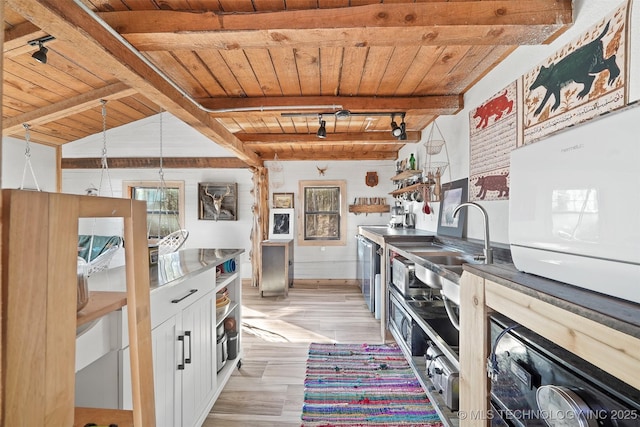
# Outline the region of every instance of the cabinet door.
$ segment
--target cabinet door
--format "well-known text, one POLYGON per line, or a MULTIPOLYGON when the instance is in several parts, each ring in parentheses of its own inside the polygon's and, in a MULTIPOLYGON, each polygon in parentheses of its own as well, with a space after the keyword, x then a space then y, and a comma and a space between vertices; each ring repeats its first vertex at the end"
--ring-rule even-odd
POLYGON ((182 343, 178 341, 178 330, 177 317, 173 316, 152 330, 154 377, 154 381, 156 412, 156 427, 172 427, 181 425, 180 419, 181 397, 180 389, 181 371, 178 366, 182 361, 182 343))
POLYGON ((182 318, 181 333, 185 336, 184 340, 185 352, 185 367, 182 373, 182 427, 192 427, 203 411, 207 410, 206 406, 212 397, 216 384, 216 371, 215 357, 216 347, 214 321, 215 313, 215 302, 214 294, 212 291, 182 311, 182 318))

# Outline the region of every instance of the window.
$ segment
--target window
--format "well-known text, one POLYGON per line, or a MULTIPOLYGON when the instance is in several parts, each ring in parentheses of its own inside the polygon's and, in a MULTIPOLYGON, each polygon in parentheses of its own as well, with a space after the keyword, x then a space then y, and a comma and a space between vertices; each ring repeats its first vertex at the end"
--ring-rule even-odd
POLYGON ((138 200, 143 200, 147 202, 147 223, 148 237, 151 239, 159 239, 174 231, 184 228, 184 182, 180 181, 169 181, 165 182, 166 187, 164 198, 159 187, 160 181, 148 181, 146 182, 124 182, 125 192, 130 198, 138 200))
POLYGON ((300 205, 302 210, 298 234, 298 244, 323 246, 332 245, 346 245, 346 204, 344 199, 346 195, 346 181, 300 181, 299 186, 301 201, 300 205))

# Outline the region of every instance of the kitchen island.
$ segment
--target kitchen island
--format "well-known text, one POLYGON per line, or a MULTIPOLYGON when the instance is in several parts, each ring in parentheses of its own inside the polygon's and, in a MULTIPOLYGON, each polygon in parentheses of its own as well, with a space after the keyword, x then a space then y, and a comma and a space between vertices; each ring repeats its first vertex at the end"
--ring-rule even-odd
MULTIPOLYGON (((234 368, 241 363, 242 350, 240 333, 233 341, 235 352, 227 352, 228 337, 224 331, 223 320, 232 317, 236 326, 241 324, 241 300, 240 249, 187 249, 159 257, 157 265, 150 266, 151 330, 153 345, 154 382, 157 426, 200 426, 229 378, 234 368), (226 290, 230 301, 226 306, 216 307, 216 294, 226 290), (234 354, 235 360, 227 360, 228 354, 234 354)), ((131 391, 129 387, 130 366, 126 362, 129 350, 127 323, 127 305, 121 309, 88 324, 90 326, 77 337, 76 404, 80 406, 109 407, 128 409, 131 405, 131 391)), ((90 291, 100 293, 121 292, 125 286, 125 267, 117 267, 91 276, 89 280, 90 291)))

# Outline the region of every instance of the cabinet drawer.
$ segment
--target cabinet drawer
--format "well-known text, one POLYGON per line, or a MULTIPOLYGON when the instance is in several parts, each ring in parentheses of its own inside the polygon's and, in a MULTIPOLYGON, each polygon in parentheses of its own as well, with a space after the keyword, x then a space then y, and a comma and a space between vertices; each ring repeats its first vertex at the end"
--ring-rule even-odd
MULTIPOLYGON (((191 304, 215 289, 215 269, 210 269, 202 273, 192 277, 188 276, 183 280, 175 284, 170 283, 158 288, 152 290, 150 295, 151 323, 151 328, 153 329, 191 304)), ((129 345, 127 325, 128 319, 128 308, 126 305, 122 310, 123 315, 122 322, 122 349, 129 345)))
POLYGON ((151 292, 151 327, 152 329, 194 302, 215 288, 215 269, 210 269, 205 272, 190 278, 174 285, 168 284, 163 288, 159 288, 151 292))

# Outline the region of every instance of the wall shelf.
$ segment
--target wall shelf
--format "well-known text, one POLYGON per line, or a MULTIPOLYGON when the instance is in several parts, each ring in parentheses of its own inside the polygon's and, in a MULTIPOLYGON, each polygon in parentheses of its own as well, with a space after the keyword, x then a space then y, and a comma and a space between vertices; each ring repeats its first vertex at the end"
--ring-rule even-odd
POLYGON ((396 175, 391 178, 392 181, 400 181, 411 178, 417 175, 421 175, 422 174, 422 170, 406 170, 396 175))
POLYGON ((395 196, 406 193, 416 191, 420 189, 420 187, 424 185, 423 183, 418 183, 412 185, 395 190, 389 193, 391 195, 395 196))
POLYGON ((349 205, 349 212, 357 214, 364 213, 366 214, 371 213, 386 213, 390 212, 390 205, 384 204, 385 205, 367 204, 356 204, 354 205, 349 205))

